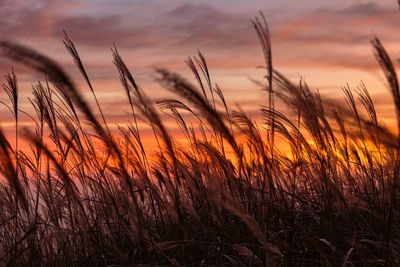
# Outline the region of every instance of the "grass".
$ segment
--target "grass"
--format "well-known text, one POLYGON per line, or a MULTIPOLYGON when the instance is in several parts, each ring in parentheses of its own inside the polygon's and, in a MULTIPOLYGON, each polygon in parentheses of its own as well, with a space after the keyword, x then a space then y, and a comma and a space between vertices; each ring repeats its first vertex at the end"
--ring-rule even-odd
POLYGON ((260 109, 263 122, 258 124, 246 113, 229 107, 219 86, 213 83, 205 57, 202 53, 185 61, 195 76, 196 85, 166 69, 156 69, 157 79, 176 98, 154 101, 139 87, 115 46, 112 51, 115 65, 132 112, 126 127, 119 126, 117 133, 110 130, 92 84, 73 42, 65 35, 64 43, 92 93, 96 110, 92 110, 73 81, 55 61, 28 48, 9 42, 0 42, 1 55, 42 74, 47 79, 34 85, 31 99, 34 115, 20 109, 18 104, 18 82, 14 71, 6 76, 3 88, 11 100, 7 105, 15 119, 15 145, 10 142, 4 132, 0 132, 1 181, 0 186, 0 264, 6 266, 116 266, 175 265, 211 266, 400 266, 399 182, 400 160, 400 90, 395 67, 378 38, 372 40, 373 49, 388 83, 395 105, 398 133, 391 133, 379 120, 372 100, 364 83, 356 90, 344 88, 347 107, 313 92, 304 81, 292 82, 273 67, 271 43, 267 24, 262 16, 252 22, 260 40, 266 63, 266 81, 261 84, 268 92, 268 104, 260 109), (156 150, 151 156, 143 144, 139 124, 142 120, 152 128, 156 150), (172 117, 185 137, 184 144, 175 139, 166 125, 164 113, 172 117), (29 116, 36 124, 33 130, 19 126, 19 113, 29 116), (291 115, 280 112, 274 104, 276 99, 284 102, 291 115), (18 148, 19 137, 29 143, 30 150, 18 148), (290 153, 284 153, 280 148, 284 143, 290 147, 290 153), (188 123, 187 114, 192 116, 196 123, 188 123))

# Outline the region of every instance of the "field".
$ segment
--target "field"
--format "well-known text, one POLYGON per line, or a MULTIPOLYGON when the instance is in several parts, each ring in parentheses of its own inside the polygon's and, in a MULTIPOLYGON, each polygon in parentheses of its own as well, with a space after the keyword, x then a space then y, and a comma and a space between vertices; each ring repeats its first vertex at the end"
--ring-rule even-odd
POLYGON ((1 182, 0 190, 0 266, 166 266, 170 265, 211 266, 400 266, 400 208, 399 204, 400 154, 400 88, 394 64, 379 39, 372 40, 372 47, 386 79, 395 108, 396 131, 391 131, 380 122, 366 84, 355 89, 343 88, 346 103, 324 98, 302 81, 291 81, 274 68, 268 27, 262 15, 252 22, 265 56, 265 75, 259 84, 268 97, 259 111, 261 122, 237 108, 228 106, 220 87, 214 83, 204 55, 200 54, 185 61, 195 76, 192 83, 178 74, 162 68, 155 69, 157 81, 176 97, 154 101, 150 91, 139 86, 115 46, 112 55, 131 113, 130 119, 116 130, 110 128, 75 44, 65 35, 64 43, 92 94, 91 101, 83 97, 82 92, 55 61, 28 48, 9 42, 0 42, 0 52, 2 56, 40 73, 46 79, 33 85, 30 114, 19 107, 19 88, 16 74, 12 72, 5 76, 3 90, 10 98, 6 105, 15 120, 14 139, 0 131, 1 182), (152 128, 154 139, 154 150, 149 153, 143 145, 140 125, 143 121, 152 128), (177 140, 165 124, 166 114, 177 124, 186 140, 177 140), (35 123, 34 130, 19 125, 19 118, 28 114, 35 123), (285 104, 285 112, 278 109, 277 100, 285 104))

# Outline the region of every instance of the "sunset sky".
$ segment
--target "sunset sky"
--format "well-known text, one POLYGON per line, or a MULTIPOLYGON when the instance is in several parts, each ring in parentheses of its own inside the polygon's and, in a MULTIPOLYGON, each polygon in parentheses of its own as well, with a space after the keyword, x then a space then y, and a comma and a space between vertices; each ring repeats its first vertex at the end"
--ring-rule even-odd
MULTIPOLYGON (((74 41, 97 91, 98 96, 110 123, 125 123, 129 109, 118 79, 118 74, 112 62, 111 49, 114 42, 139 83, 147 94, 157 99, 166 96, 165 91, 154 82, 153 71, 154 66, 169 68, 191 78, 184 61, 188 56, 196 54, 199 48, 206 56, 214 81, 220 85, 230 103, 239 105, 245 110, 250 112, 267 103, 267 95, 248 78, 261 78, 264 72, 256 67, 264 63, 257 37, 249 21, 262 11, 268 20, 272 37, 274 66, 296 82, 302 76, 313 88, 330 97, 343 97, 340 87, 348 83, 354 88, 363 80, 371 92, 381 115, 385 118, 395 117, 390 108, 392 104, 371 49, 370 41, 374 35, 378 36, 396 61, 400 56, 400 16, 396 0, 363 1, 338 0, 332 1, 310 0, 255 0, 251 1, 215 0, 194 1, 172 0, 104 0, 80 1, 0 0, 0 38, 11 40, 34 48, 59 61, 85 92, 89 93, 62 42, 64 29, 74 41)), ((19 78, 23 108, 29 109, 26 99, 31 93, 30 83, 44 78, 34 73, 0 58, 0 73, 2 77, 14 67, 19 78)), ((2 106, 0 118, 4 128, 11 119, 2 106)), ((1 93, 0 99, 5 100, 5 94, 1 93)))

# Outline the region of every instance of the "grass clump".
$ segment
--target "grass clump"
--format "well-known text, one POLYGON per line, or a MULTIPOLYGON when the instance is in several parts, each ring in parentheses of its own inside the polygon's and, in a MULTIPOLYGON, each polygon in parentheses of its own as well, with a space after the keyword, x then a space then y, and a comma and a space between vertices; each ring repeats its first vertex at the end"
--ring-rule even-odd
POLYGON ((155 101, 140 88, 115 46, 112 51, 114 62, 131 111, 129 123, 116 132, 110 130, 92 84, 73 42, 66 34, 64 42, 94 97, 97 111, 91 109, 74 82, 55 61, 28 48, 8 42, 0 42, 1 55, 43 74, 46 79, 34 85, 31 100, 35 116, 20 109, 18 103, 18 82, 14 73, 7 75, 3 88, 9 97, 11 104, 6 103, 15 119, 15 145, 11 143, 4 133, 0 130, 0 196, 0 264, 6 266, 32 265, 37 266, 179 265, 218 266, 400 266, 399 181, 400 159, 400 91, 395 67, 378 38, 371 41, 376 57, 387 79, 395 105, 399 131, 395 135, 379 122, 370 94, 363 83, 358 90, 344 89, 348 108, 339 107, 339 102, 327 99, 313 92, 303 80, 295 84, 273 67, 270 36, 265 18, 252 21, 260 40, 266 63, 265 87, 268 92, 268 103, 260 109, 263 122, 259 123, 244 112, 228 106, 220 87, 213 83, 205 57, 200 53, 186 62, 194 74, 197 85, 166 69, 156 69, 157 80, 177 98, 155 101), (148 123, 154 135, 155 156, 150 156, 143 143, 139 120, 148 123), (185 138, 185 145, 178 141, 166 126, 163 112, 173 118, 185 138), (19 127, 18 114, 28 115, 35 123, 34 130, 19 127), (276 109, 275 100, 283 101, 291 113, 285 114, 276 109), (20 136, 29 143, 31 150, 20 149, 18 143, 20 136), (284 153, 279 147, 284 143, 290 147, 290 153, 284 153), (188 113, 197 124, 188 123, 188 113))

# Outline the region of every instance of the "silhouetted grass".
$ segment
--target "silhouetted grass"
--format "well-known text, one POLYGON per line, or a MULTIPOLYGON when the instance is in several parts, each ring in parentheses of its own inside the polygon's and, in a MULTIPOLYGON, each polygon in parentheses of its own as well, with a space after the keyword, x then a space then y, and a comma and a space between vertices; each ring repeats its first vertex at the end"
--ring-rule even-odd
POLYGON ((6 266, 93 266, 126 265, 133 266, 156 265, 233 266, 400 266, 399 182, 400 154, 400 90, 396 72, 391 60, 378 38, 371 40, 375 55, 386 77, 395 104, 398 133, 392 133, 380 123, 371 97, 363 83, 355 92, 348 87, 343 88, 348 107, 313 92, 304 81, 292 82, 273 67, 270 36, 265 18, 252 21, 260 40, 266 63, 266 88, 269 96, 268 103, 259 110, 263 123, 258 123, 246 113, 228 106, 220 87, 213 83, 204 55, 200 53, 186 62, 193 73, 197 85, 166 69, 156 68, 157 81, 177 97, 156 102, 140 88, 116 48, 112 49, 115 66, 132 113, 127 125, 111 132, 93 86, 73 42, 66 34, 64 42, 91 92, 100 116, 100 121, 72 80, 55 61, 28 48, 8 42, 0 42, 1 55, 41 73, 47 79, 34 85, 31 102, 35 115, 19 109, 17 79, 14 73, 7 74, 3 88, 12 103, 6 103, 15 119, 16 144, 11 144, 0 130, 0 264, 6 266), (154 136, 155 155, 149 155, 142 141, 139 119, 150 125, 154 136), (162 113, 174 120, 185 138, 184 145, 170 133, 162 113), (29 116, 35 124, 35 129, 21 129, 18 120, 19 112, 29 116), (283 101, 292 114, 281 113, 274 103, 276 99, 283 101), (27 141, 31 150, 18 148, 19 134, 27 141), (284 143, 290 148, 287 153, 280 148, 284 143), (196 125, 186 119, 189 113, 196 125))

